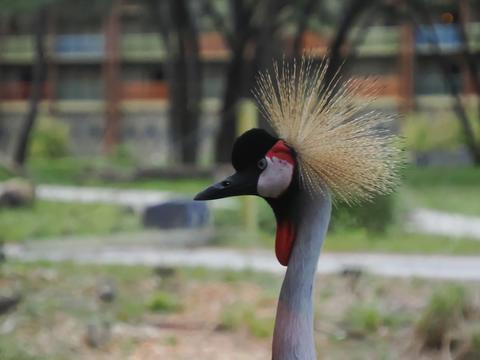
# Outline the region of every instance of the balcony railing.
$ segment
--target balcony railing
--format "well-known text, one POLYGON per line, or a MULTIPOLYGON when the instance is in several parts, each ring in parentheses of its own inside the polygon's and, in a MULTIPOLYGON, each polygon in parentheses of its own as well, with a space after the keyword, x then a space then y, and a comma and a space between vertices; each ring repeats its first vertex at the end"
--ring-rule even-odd
POLYGON ((443 51, 457 51, 461 49, 462 43, 461 37, 457 25, 451 24, 436 24, 432 26, 426 25, 418 26, 415 31, 415 45, 417 50, 424 52, 436 51, 437 47, 443 51))
POLYGON ((168 96, 168 87, 166 83, 162 81, 151 81, 147 82, 137 81, 130 81, 122 84, 122 100, 143 100, 166 99, 168 96))
POLYGON ((121 55, 123 59, 132 61, 139 60, 162 60, 165 56, 166 53, 162 43, 158 34, 123 34, 120 47, 121 49, 121 55))
POLYGON ((30 35, 21 35, 19 36, 12 36, 2 37, 0 40, 0 59, 4 61, 11 62, 16 62, 20 63, 25 62, 31 62, 33 58, 34 50, 33 37, 30 35))
POLYGON ((56 57, 67 59, 99 59, 103 58, 105 45, 105 40, 103 34, 83 34, 77 35, 59 35, 54 38, 54 45, 53 52, 56 57))
POLYGON ((368 29, 365 37, 358 48, 359 55, 392 55, 398 53, 400 42, 400 34, 399 27, 393 26, 373 26, 368 29))
MULTIPOLYGON (((103 34, 83 34, 55 35, 49 42, 48 54, 52 56, 54 60, 99 61, 104 58, 105 50, 105 39, 103 34)), ((122 35, 120 39, 120 55, 123 60, 137 62, 162 61, 166 54, 160 35, 156 33, 138 34, 127 33, 122 35)), ((400 32, 398 26, 373 26, 368 29, 365 37, 357 49, 359 55, 372 56, 388 56, 398 53, 400 45, 400 32)), ((430 52, 434 50, 432 43, 438 40, 441 49, 447 51, 459 51, 461 44, 461 40, 458 28, 454 25, 437 24, 433 26, 422 25, 415 29, 415 47, 421 52, 430 52)), ((0 39, 0 61, 9 62, 28 63, 32 61, 34 52, 33 35, 22 35, 20 36, 5 36, 0 39)), ((218 34, 203 34, 200 42, 202 49, 202 56, 209 59, 225 59, 228 54, 228 50, 218 38, 218 34)), ((470 48, 474 50, 480 50, 480 23, 469 23, 467 29, 470 40, 470 48)), ((308 48, 321 48, 325 50, 327 42, 325 38, 309 32, 304 35, 304 45, 308 48)), ((350 41, 354 40, 353 36, 350 41)))
POLYGON ((398 76, 394 75, 387 75, 380 77, 364 77, 358 76, 354 78, 350 85, 355 92, 358 97, 371 97, 372 93, 377 94, 381 97, 398 97, 400 94, 400 84, 398 76))
MULTIPOLYGON (((0 83, 0 100, 14 101, 19 100, 26 100, 30 97, 32 85, 30 82, 14 81, 9 81, 0 83)), ((46 97, 50 90, 48 82, 42 85, 42 98, 46 97)))
POLYGON ((96 79, 82 78, 80 75, 78 79, 72 78, 62 79, 57 83, 56 90, 56 97, 59 99, 66 99, 64 100, 75 99, 87 100, 102 99, 103 97, 103 85, 100 78, 96 79))

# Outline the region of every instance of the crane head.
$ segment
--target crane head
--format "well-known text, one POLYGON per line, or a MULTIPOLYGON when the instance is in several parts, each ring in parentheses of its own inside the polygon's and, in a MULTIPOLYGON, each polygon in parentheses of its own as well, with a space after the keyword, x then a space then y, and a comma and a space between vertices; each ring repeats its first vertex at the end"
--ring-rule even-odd
POLYGON ((196 195, 195 200, 210 200, 243 195, 257 195, 267 199, 276 199, 286 192, 293 180, 295 164, 295 158, 294 151, 284 141, 273 136, 261 129, 251 129, 240 136, 234 144, 232 154, 232 164, 236 172, 232 175, 200 192, 196 195))
POLYGON ((277 220, 277 228, 275 244, 275 250, 277 258, 282 265, 287 266, 295 237, 295 224, 289 213, 291 209, 290 194, 295 193, 294 189, 296 160, 295 152, 282 140, 273 136, 261 129, 251 129, 243 134, 235 141, 232 153, 232 164, 236 172, 232 175, 197 194, 194 200, 210 200, 243 195, 256 195, 264 198, 271 205, 277 220))

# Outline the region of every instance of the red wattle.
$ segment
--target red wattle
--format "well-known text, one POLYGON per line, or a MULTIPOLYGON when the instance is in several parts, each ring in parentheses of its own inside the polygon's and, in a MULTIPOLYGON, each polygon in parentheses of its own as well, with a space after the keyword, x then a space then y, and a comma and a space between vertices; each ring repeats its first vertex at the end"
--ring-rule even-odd
POLYGON ((286 161, 292 165, 296 164, 295 163, 294 157, 291 150, 286 144, 283 140, 278 140, 272 148, 267 152, 266 156, 270 158, 276 157, 285 161, 286 161))
POLYGON ((290 221, 284 220, 277 224, 275 247, 276 256, 278 260, 283 266, 287 266, 291 253, 293 246, 295 234, 293 225, 290 221))

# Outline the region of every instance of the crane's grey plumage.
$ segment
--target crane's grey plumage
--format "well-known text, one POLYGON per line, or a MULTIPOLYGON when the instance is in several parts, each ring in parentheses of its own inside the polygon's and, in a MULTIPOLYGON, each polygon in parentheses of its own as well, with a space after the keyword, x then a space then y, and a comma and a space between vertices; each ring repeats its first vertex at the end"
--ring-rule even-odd
POLYGON ((313 197, 305 193, 297 198, 295 206, 298 219, 298 225, 297 234, 280 294, 277 311, 273 340, 273 360, 291 360, 295 359, 308 360, 315 360, 316 356, 313 329, 313 306, 312 302, 314 279, 321 248, 323 243, 330 219, 331 207, 330 195, 326 191, 313 197))
POLYGON ((397 139, 381 126, 386 118, 378 112, 366 111, 367 102, 359 103, 354 101, 358 84, 350 80, 339 86, 337 78, 325 86, 324 78, 328 61, 324 61, 320 66, 314 66, 312 62, 302 59, 301 64, 285 65, 280 69, 276 64, 273 76, 268 73, 260 75, 256 94, 261 109, 279 137, 273 136, 261 129, 252 129, 241 135, 235 142, 232 153, 232 163, 237 173, 197 194, 196 200, 208 200, 231 196, 256 195, 263 197, 273 209, 277 223, 275 250, 279 262, 287 267, 279 299, 273 339, 272 356, 273 360, 316 360, 314 335, 312 298, 316 267, 329 222, 331 211, 331 192, 337 199, 349 202, 371 199, 374 195, 390 193, 396 183, 397 169, 401 161, 400 150, 395 146, 397 139))

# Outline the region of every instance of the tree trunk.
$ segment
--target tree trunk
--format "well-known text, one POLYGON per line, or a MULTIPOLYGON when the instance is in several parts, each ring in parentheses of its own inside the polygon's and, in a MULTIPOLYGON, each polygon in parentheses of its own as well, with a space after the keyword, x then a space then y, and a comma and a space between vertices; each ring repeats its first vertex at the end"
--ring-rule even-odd
POLYGON ((19 135, 13 157, 13 160, 16 165, 20 167, 24 165, 27 158, 31 135, 32 130, 34 126, 38 111, 38 105, 42 96, 43 84, 46 77, 46 73, 45 50, 44 46, 47 21, 47 11, 46 7, 41 7, 38 11, 35 23, 35 56, 32 73, 33 73, 30 96, 29 103, 29 109, 19 135))
POLYGON ((297 25, 296 33, 294 39, 292 55, 299 58, 302 54, 303 48, 303 39, 305 31, 307 28, 308 20, 313 12, 315 7, 317 4, 317 0, 306 0, 306 3, 301 10, 300 14, 300 18, 297 25))
POLYGON ((176 10, 177 22, 180 26, 179 32, 181 36, 182 57, 181 61, 182 67, 177 70, 182 71, 187 75, 184 77, 186 92, 186 96, 184 106, 186 109, 186 116, 182 122, 182 128, 181 149, 183 162, 189 164, 195 164, 197 159, 199 139, 198 128, 199 130, 199 118, 201 113, 202 81, 202 70, 198 37, 198 32, 195 26, 189 10, 185 1, 171 0, 176 10))
POLYGON ((232 59, 228 66, 226 82, 220 121, 220 127, 216 143, 216 161, 220 163, 226 163, 230 162, 232 145, 236 136, 236 126, 235 105, 242 94, 243 81, 244 65, 243 55, 245 44, 238 44, 232 52, 232 59))
POLYGON ((200 105, 202 90, 202 71, 199 50, 198 33, 185 0, 165 0, 160 2, 153 0, 149 0, 148 4, 155 22, 158 25, 167 50, 167 58, 165 64, 165 71, 169 86, 170 132, 172 140, 173 159, 184 163, 195 164, 197 159, 198 149, 198 123, 201 110, 200 105))
POLYGON ((245 1, 239 0, 233 0, 230 2, 234 19, 234 32, 233 47, 231 50, 231 59, 228 65, 222 109, 220 117, 220 128, 217 137, 215 152, 217 162, 224 163, 230 162, 232 145, 236 136, 236 130, 235 105, 244 92, 245 86, 244 76, 246 71, 244 53, 253 31, 250 22, 253 9, 247 9, 245 1))
POLYGON ((377 0, 369 1, 371 0, 353 0, 346 8, 344 12, 344 16, 335 34, 334 38, 329 47, 329 62, 325 78, 325 82, 324 86, 328 86, 334 79, 343 61, 342 50, 346 43, 349 34, 358 19, 367 8, 376 5, 377 0))

